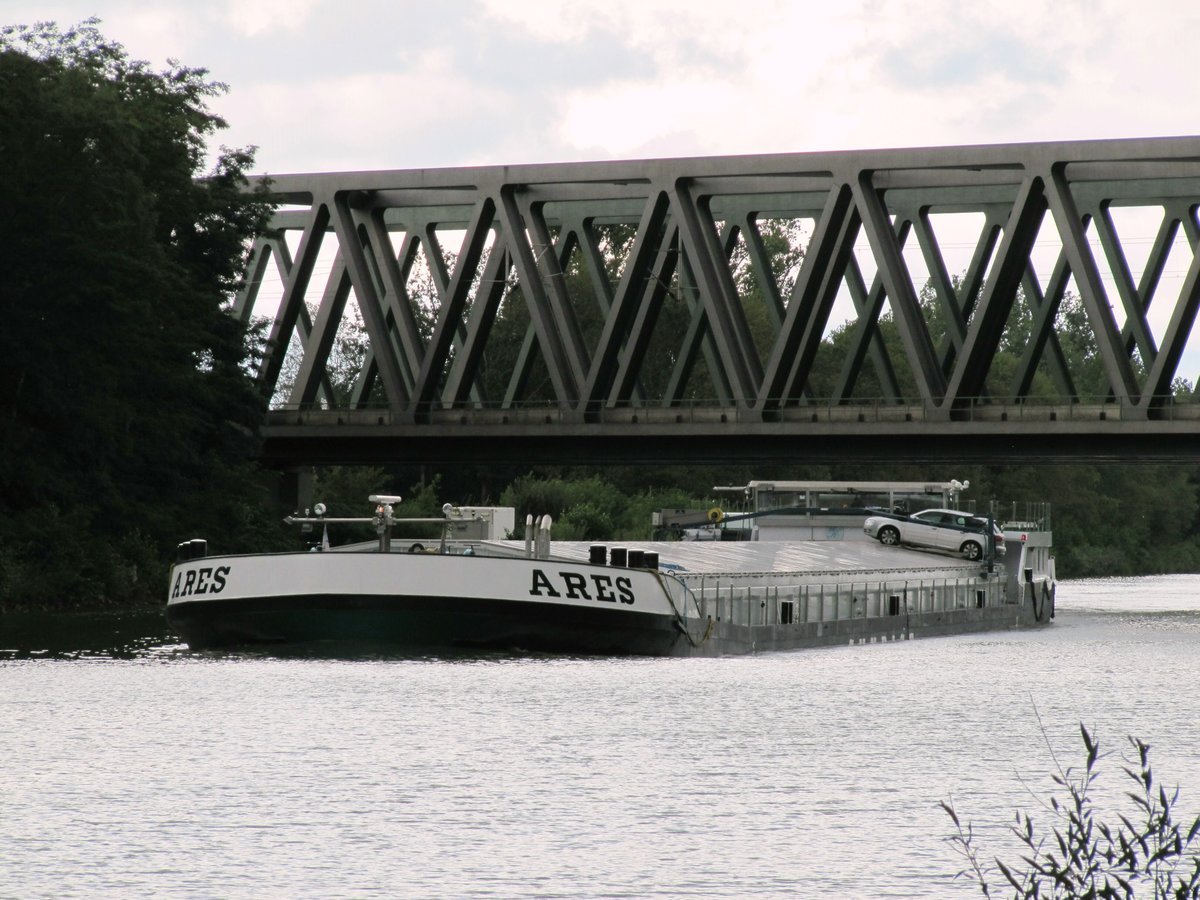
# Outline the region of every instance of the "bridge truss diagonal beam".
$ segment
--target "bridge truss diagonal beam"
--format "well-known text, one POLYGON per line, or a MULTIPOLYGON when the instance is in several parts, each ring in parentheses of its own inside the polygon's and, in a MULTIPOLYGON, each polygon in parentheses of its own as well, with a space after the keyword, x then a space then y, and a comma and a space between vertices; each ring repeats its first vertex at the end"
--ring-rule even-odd
POLYGON ((404 386, 400 357, 395 351, 388 326, 379 287, 372 273, 370 254, 381 248, 372 248, 369 236, 357 221, 346 193, 340 191, 334 198, 332 219, 339 246, 346 259, 347 268, 374 354, 374 360, 393 411, 401 411, 410 396, 404 386))
POLYGON ((451 276, 444 267, 444 259, 435 235, 431 233, 426 238, 431 251, 426 255, 437 260, 432 267, 435 286, 442 303, 418 376, 417 402, 427 406, 436 400, 441 375, 450 357, 453 340, 465 338, 465 312, 474 273, 484 252, 489 230, 495 211, 495 205, 490 198, 484 198, 475 208, 467 225, 460 254, 451 276))
POLYGON ((727 241, 722 241, 717 229, 709 197, 699 193, 689 179, 679 179, 671 190, 672 204, 678 219, 681 244, 691 264, 691 271, 700 302, 704 310, 725 378, 733 386, 735 399, 743 404, 754 396, 761 379, 761 364, 727 262, 729 253, 727 241))
POLYGON ((842 185, 831 191, 825 208, 820 215, 793 290, 779 336, 767 364, 759 406, 764 409, 775 408, 783 401, 797 394, 796 387, 805 385, 816 354, 861 221, 849 186, 842 185))
MULTIPOLYGON (((893 363, 878 326, 884 303, 887 297, 881 275, 877 273, 868 292, 865 286, 859 265, 852 255, 847 264, 847 282, 857 317, 851 347, 844 360, 832 398, 838 403, 848 401, 860 374, 868 351, 881 387, 883 398, 889 401, 900 401, 901 392, 893 363)), ((897 245, 903 248, 911 231, 911 220, 899 215, 895 223, 897 245)))
POLYGON ((984 379, 997 351, 1020 285, 1025 275, 1029 257, 1047 207, 1042 180, 1034 175, 1023 181, 1004 232, 992 274, 985 286, 947 390, 947 402, 952 405, 959 396, 976 397, 983 393, 984 379))
POLYGON ((884 288, 890 300, 898 329, 915 378, 918 395, 926 402, 940 402, 945 393, 945 382, 909 271, 890 223, 886 206, 874 181, 873 172, 863 171, 852 181, 852 190, 878 265, 884 288))
POLYGON ((1063 241, 1063 246, 1097 342, 1097 347, 1112 390, 1119 396, 1138 397, 1139 388, 1128 357, 1124 351, 1111 306, 1094 257, 1086 238, 1082 216, 1079 207, 1070 190, 1062 165, 1051 167, 1046 186, 1047 198, 1063 241))
MULTIPOLYGON (((1179 299, 1175 306, 1157 357, 1147 377, 1147 394, 1153 398, 1163 398, 1170 395, 1170 388, 1187 340, 1194 326, 1197 314, 1200 309, 1200 230, 1197 226, 1194 207, 1180 212, 1179 218, 1192 249, 1193 257, 1184 280, 1179 299)), ((1155 400, 1156 405, 1161 405, 1162 400, 1155 400)))
MULTIPOLYGON (((627 361, 629 357, 639 361, 645 351, 647 337, 655 319, 664 281, 671 276, 667 266, 672 265, 673 253, 665 237, 664 232, 669 201, 663 192, 655 192, 645 206, 617 288, 610 301, 606 300, 605 321, 582 395, 588 404, 603 402, 612 391, 618 398, 627 399, 632 395, 636 368, 627 361)), ((594 259, 594 265, 603 265, 602 260, 594 259)))
POLYGON ((1055 319, 1066 291, 1070 275, 1070 269, 1064 252, 1060 252, 1045 290, 1040 286, 1031 263, 1027 263, 1022 282, 1022 289, 1031 306, 1032 316, 1029 340, 1021 357, 1011 396, 1024 397, 1030 392, 1039 362, 1044 357, 1060 396, 1075 400, 1079 397, 1066 361, 1066 357, 1054 328, 1055 319))

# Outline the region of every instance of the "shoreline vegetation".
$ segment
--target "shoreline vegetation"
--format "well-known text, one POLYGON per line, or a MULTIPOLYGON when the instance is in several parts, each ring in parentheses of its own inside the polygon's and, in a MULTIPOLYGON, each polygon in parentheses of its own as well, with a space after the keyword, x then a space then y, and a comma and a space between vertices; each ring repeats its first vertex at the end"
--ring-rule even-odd
MULTIPOLYGON (((337 516, 368 515, 368 494, 399 493, 406 499, 395 508, 398 517, 439 517, 442 503, 513 506, 521 523, 527 515, 552 515, 555 540, 645 540, 651 537, 651 512, 662 507, 708 509, 722 503, 709 492, 713 484, 744 483, 750 479, 907 480, 955 477, 972 482, 964 500, 984 506, 987 497, 1047 500, 1051 503, 1058 577, 1067 579, 1200 572, 1200 534, 1196 524, 1200 509, 1200 471, 1186 466, 1146 465, 1138 466, 1047 466, 1020 470, 961 466, 950 472, 935 472, 927 467, 856 468, 784 467, 750 470, 723 468, 604 469, 529 473, 511 476, 462 470, 415 483, 404 480, 411 472, 378 468, 331 467, 315 472, 313 497, 337 516)), ((163 602, 170 556, 122 558, 120 535, 79 533, 66 526, 64 533, 46 537, 46 545, 0 546, 0 612, 23 610, 107 611, 147 609, 163 602), (125 565, 123 578, 109 573, 100 581, 86 560, 108 560, 113 565, 125 565)), ((213 553, 302 550, 306 536, 281 522, 283 515, 263 489, 254 519, 260 527, 253 535, 210 519, 199 525, 180 520, 169 532, 170 540, 205 537, 213 553)), ((371 534, 346 527, 330 531, 334 544, 370 539, 371 534)), ((216 506, 228 505, 232 498, 206 494, 216 506)), ((400 537, 430 537, 417 531, 400 537)))
POLYGON ((1046 738, 1054 766, 1052 778, 1056 790, 1048 799, 1038 798, 1043 811, 1038 822, 1029 812, 1017 811, 1011 830, 1021 850, 1018 862, 985 855, 970 821, 963 822, 952 801, 939 802, 955 828, 947 840, 965 865, 955 876, 977 886, 984 897, 992 897, 995 887, 1020 900, 1048 897, 1079 898, 1130 898, 1138 895, 1159 898, 1200 898, 1200 856, 1191 846, 1200 832, 1200 815, 1188 822, 1177 809, 1181 791, 1155 779, 1150 761, 1150 744, 1129 735, 1129 749, 1119 758, 1126 781, 1126 813, 1097 802, 1100 761, 1113 756, 1115 751, 1102 752, 1093 731, 1080 722, 1080 732, 1085 751, 1084 767, 1062 767, 1046 738))
MULTIPOLYGON (((256 378, 270 329, 265 319, 242 323, 227 312, 245 274, 248 249, 275 211, 265 186, 247 193, 255 148, 224 149, 209 161, 206 150, 226 124, 206 104, 227 89, 204 69, 172 63, 162 72, 130 58, 90 20, 64 30, 53 24, 0 27, 0 193, 9 204, 0 232, 7 253, 0 298, 0 610, 134 607, 161 602, 174 549, 182 540, 203 536, 213 552, 261 552, 302 547, 302 537, 284 527, 271 483, 279 478, 257 465, 259 427, 268 408, 286 401, 298 364, 293 356, 270 397, 256 378)), ((518 516, 552 514, 557 539, 645 539, 654 508, 710 508, 713 486, 757 479, 971 480, 970 500, 1051 502, 1060 578, 1200 571, 1200 465, 933 467, 681 467, 416 470, 327 468, 316 472, 314 497, 337 515, 364 515, 369 493, 402 493, 401 515, 438 516, 442 503, 515 506, 518 516)), ((789 295, 805 253, 802 222, 764 219, 760 235, 776 290, 765 290, 742 244, 729 263, 751 336, 761 355, 776 338, 769 297, 789 295)), ((1080 397, 1111 392, 1083 302, 1068 290, 1053 323, 1071 388, 1080 397)), ((515 284, 496 314, 480 391, 502 397, 529 323, 529 309, 515 284)), ((666 292, 642 389, 648 399, 662 396, 680 351, 670 340, 686 329, 691 309, 677 285, 666 292)), ((362 326, 348 318, 335 340, 326 371, 332 404, 346 402, 370 349, 362 326)), ((1035 306, 1019 295, 992 373, 989 396, 1004 397, 1034 328, 1035 306)), ((830 327, 815 358, 809 385, 813 397, 830 396, 853 344, 854 322, 830 327)), ((563 270, 583 340, 593 342, 605 325, 592 276, 576 253, 563 270)), ((888 379, 904 397, 917 393, 897 324, 887 312, 874 325, 893 367, 888 379)), ((437 289, 424 262, 408 287, 417 330, 428 339, 439 312, 437 289)), ((632 226, 602 225, 603 275, 616 280, 634 239, 632 226)), ((932 346, 952 348, 945 300, 928 284, 918 293, 932 346)), ((1036 372, 1028 396, 1056 397, 1065 378, 1060 370, 1036 372)), ((530 373, 525 400, 553 399, 543 362, 530 373)), ((711 375, 701 360, 687 385, 688 399, 710 397, 711 375)), ((852 388, 855 398, 885 395, 871 363, 852 388)), ((1173 390, 1190 400, 1193 387, 1181 379, 1173 390)))

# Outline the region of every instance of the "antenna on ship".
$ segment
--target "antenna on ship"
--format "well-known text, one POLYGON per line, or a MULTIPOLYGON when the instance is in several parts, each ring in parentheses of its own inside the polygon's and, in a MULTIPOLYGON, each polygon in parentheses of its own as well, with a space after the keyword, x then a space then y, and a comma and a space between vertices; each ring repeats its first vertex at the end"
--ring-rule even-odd
POLYGON ((970 481, 960 481, 952 479, 949 483, 949 496, 953 506, 957 508, 958 494, 970 488, 970 481))
POLYGON ((375 516, 373 522, 380 540, 380 552, 390 552, 390 545, 391 537, 390 530, 393 523, 393 505, 402 502, 402 497, 395 495, 381 495, 373 494, 368 497, 369 501, 376 504, 375 516))
MULTIPOLYGON (((330 549, 330 544, 328 532, 328 523, 322 520, 322 535, 319 547, 320 552, 330 549)), ((323 520, 327 509, 326 504, 318 502, 314 507, 313 511, 317 518, 323 520)))

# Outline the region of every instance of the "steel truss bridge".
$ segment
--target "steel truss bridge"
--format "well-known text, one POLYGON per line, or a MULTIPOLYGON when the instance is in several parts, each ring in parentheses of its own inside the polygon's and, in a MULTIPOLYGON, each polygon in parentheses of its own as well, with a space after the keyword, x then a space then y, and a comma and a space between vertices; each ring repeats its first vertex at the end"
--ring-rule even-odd
POLYGON ((264 428, 266 459, 277 464, 492 461, 654 462, 896 460, 1200 459, 1200 402, 1176 381, 1198 373, 1181 369, 1200 301, 1200 137, 273 176, 269 186, 281 204, 270 230, 254 247, 248 278, 233 311, 249 324, 277 296, 259 379, 273 403, 264 428), (1085 386, 1066 346, 1059 314, 1068 300, 1083 308, 1093 380, 1085 386), (1119 222, 1133 209, 1147 223, 1141 272, 1130 265, 1119 222), (802 260, 781 272, 777 235, 802 234, 802 260), (842 316, 837 353, 829 341, 839 308, 842 316), (345 335, 358 335, 357 352, 346 353, 345 335), (345 331, 356 307, 362 330, 345 331))

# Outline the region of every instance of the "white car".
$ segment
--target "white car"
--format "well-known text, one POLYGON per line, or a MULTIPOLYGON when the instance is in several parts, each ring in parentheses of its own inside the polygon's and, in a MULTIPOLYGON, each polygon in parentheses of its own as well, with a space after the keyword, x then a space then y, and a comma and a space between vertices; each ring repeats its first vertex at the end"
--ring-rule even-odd
MULTIPOLYGON (((864 523, 864 533, 886 545, 906 545, 944 550, 959 553, 971 560, 981 560, 986 552, 987 518, 968 515, 960 510, 928 509, 911 515, 878 515, 867 518, 864 523)), ((1005 554, 1004 537, 998 525, 992 524, 995 555, 1000 556, 1005 554)))

